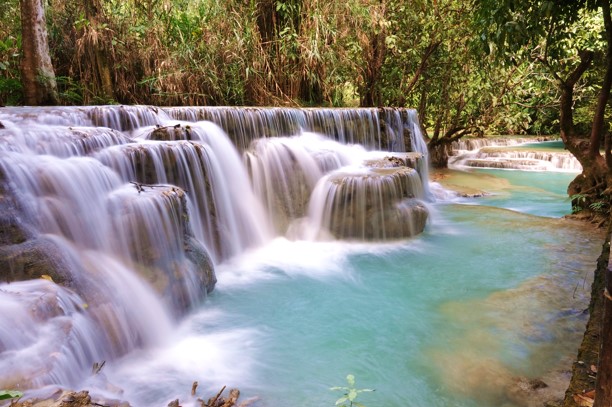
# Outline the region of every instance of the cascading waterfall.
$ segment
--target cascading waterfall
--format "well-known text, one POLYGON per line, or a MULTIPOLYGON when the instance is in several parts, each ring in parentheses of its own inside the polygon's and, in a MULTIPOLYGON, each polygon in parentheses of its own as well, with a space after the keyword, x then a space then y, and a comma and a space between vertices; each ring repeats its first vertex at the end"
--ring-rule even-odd
POLYGON ((313 190, 324 175, 339 168, 349 165, 359 158, 363 159, 367 152, 363 147, 356 145, 343 145, 313 133, 305 133, 299 136, 259 139, 253 142, 250 149, 245 152, 245 161, 254 183, 255 192, 265 204, 269 218, 274 224, 277 231, 284 234, 289 227, 292 220, 300 219, 306 215, 308 203, 313 190))
POLYGON ((12 284, 0 286, 0 327, 23 327, 24 338, 16 341, 7 330, 0 330, 0 364, 9 375, 0 374, 0 387, 34 388, 45 385, 79 386, 94 362, 116 359, 140 348, 154 346, 168 337, 177 318, 200 303, 216 282, 213 266, 269 241, 276 235, 289 233, 295 238, 319 238, 326 231, 341 239, 396 239, 413 235, 423 230, 427 213, 420 200, 427 198, 427 169, 426 152, 414 111, 395 109, 302 109, 164 108, 145 106, 104 106, 98 107, 0 108, 0 148, 1 212, 0 261, 4 279, 12 284), (319 204, 316 191, 334 186, 326 192, 329 202, 319 204), (344 228, 345 218, 360 218, 361 226, 344 228), (7 368, 24 362, 22 371, 7 368), (407 146, 421 153, 404 154, 407 146))
POLYGON ((83 315, 84 300, 69 290, 42 279, 0 285, 0 306, 3 312, 0 328, 0 351, 3 356, 0 360, 0 381, 5 388, 25 388, 41 386, 52 383, 62 383, 66 385, 74 385, 83 376, 85 368, 90 368, 91 360, 103 361, 107 356, 98 346, 94 346, 90 337, 96 328, 93 321, 83 315), (71 354, 75 360, 68 360, 71 354))
POLYGON ((215 279, 212 268, 197 270, 203 265, 212 264, 205 248, 195 237, 188 223, 182 220, 188 216, 187 202, 183 190, 172 186, 157 185, 153 187, 137 190, 131 185, 127 185, 112 192, 107 200, 114 234, 113 251, 125 259, 129 259, 132 266, 139 270, 164 298, 172 302, 172 309, 179 310, 189 309, 193 304, 198 304, 201 298, 214 287, 215 279), (203 261, 196 258, 202 257, 203 261))
POLYGON ((428 211, 423 202, 425 195, 420 176, 416 170, 409 167, 420 160, 413 157, 383 157, 377 160, 366 161, 364 166, 354 167, 347 167, 331 173, 321 180, 312 195, 310 210, 313 222, 308 232, 311 238, 331 235, 337 238, 365 240, 384 240, 410 237, 422 232, 428 216, 428 211))
POLYGON ((205 120, 216 123, 224 129, 240 150, 248 148, 253 138, 293 136, 305 131, 316 132, 343 143, 358 144, 370 149, 402 152, 409 146, 412 135, 412 122, 416 117, 411 114, 412 110, 384 108, 356 109, 330 109, 282 108, 190 107, 192 108, 164 108, 165 112, 175 119, 192 121, 205 120))
POLYGON ((467 151, 478 150, 485 147, 496 146, 515 146, 523 143, 532 141, 531 139, 513 138, 494 139, 486 138, 463 138, 453 142, 451 148, 455 151, 467 151))
POLYGON ((216 155, 212 145, 188 141, 174 142, 146 142, 106 149, 98 154, 99 160, 119 172, 124 180, 148 184, 173 184, 186 191, 194 208, 190 213, 195 236, 206 244, 215 260, 221 260, 240 253, 248 247, 261 244, 265 241, 268 234, 262 216, 257 216, 262 211, 251 192, 251 188, 246 182, 246 173, 237 157, 216 155), (236 169, 230 169, 233 163, 236 169))
POLYGON ((582 172, 582 167, 576 158, 570 153, 563 150, 563 143, 555 141, 540 143, 537 148, 540 151, 533 151, 532 139, 471 139, 463 140, 453 143, 453 155, 449 159, 449 167, 459 168, 466 167, 483 168, 514 169, 538 171, 551 171, 582 172))

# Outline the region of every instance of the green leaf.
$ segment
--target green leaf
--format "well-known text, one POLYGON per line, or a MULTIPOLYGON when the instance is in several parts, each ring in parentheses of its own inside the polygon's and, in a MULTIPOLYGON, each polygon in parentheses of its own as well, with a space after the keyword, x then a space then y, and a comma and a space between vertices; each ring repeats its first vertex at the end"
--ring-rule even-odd
POLYGON ((355 389, 351 389, 348 394, 348 398, 352 403, 356 398, 358 393, 355 389))
POLYGON ((0 400, 5 400, 14 398, 18 398, 23 396, 23 393, 18 391, 2 390, 0 390, 0 400))
POLYGON ((336 407, 337 406, 347 401, 348 401, 348 397, 344 396, 345 397, 342 397, 335 402, 336 407))

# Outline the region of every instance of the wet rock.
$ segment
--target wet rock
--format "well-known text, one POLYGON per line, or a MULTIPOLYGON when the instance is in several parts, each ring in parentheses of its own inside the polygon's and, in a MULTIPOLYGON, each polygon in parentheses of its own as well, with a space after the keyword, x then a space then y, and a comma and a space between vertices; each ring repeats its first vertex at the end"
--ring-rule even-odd
POLYGON ((212 292, 216 284, 217 280, 212 260, 203 244, 194 237, 190 235, 185 235, 185 253, 188 259, 196 268, 199 272, 198 273, 200 280, 201 287, 205 288, 207 293, 212 292))
POLYGON ((167 185, 137 185, 137 189, 127 186, 114 193, 109 202, 113 215, 113 227, 118 240, 118 250, 125 249, 125 253, 134 263, 135 270, 153 286, 166 300, 170 302, 177 313, 183 313, 197 301, 213 290, 216 282, 213 263, 204 244, 197 240, 192 231, 185 192, 178 187, 167 185))
POLYGON ((326 210, 324 227, 337 238, 344 238, 366 240, 382 240, 407 238, 421 233, 424 229, 428 216, 428 210, 422 202, 414 197, 422 197, 422 186, 417 172, 411 168, 403 167, 375 169, 364 174, 348 174, 338 173, 328 179, 329 186, 329 202, 325 203, 326 210))
POLYGON ((536 390, 546 388, 548 387, 548 383, 547 385, 543 380, 535 378, 537 379, 532 379, 528 381, 529 387, 534 390, 536 390))
POLYGON ((44 237, 32 239, 19 244, 0 246, 0 279, 5 282, 22 281, 49 276, 54 282, 74 289, 77 285, 74 278, 74 274, 70 273, 71 266, 65 258, 61 249, 55 242, 44 237))
POLYGON ((190 126, 182 126, 179 124, 173 126, 157 127, 152 132, 148 134, 146 138, 150 140, 163 141, 190 140, 194 139, 193 138, 192 131, 190 126))
POLYGON ((562 404, 562 396, 563 390, 567 383, 568 378, 565 372, 555 370, 547 373, 543 378, 514 377, 505 390, 505 395, 514 404, 527 407, 558 406, 562 404))
POLYGON ((408 167, 414 169, 418 169, 419 164, 422 159, 422 154, 415 152, 411 152, 407 153, 389 153, 382 158, 374 160, 368 160, 364 162, 364 166, 365 165, 372 168, 387 168, 408 167))
POLYGON ((22 219, 17 202, 6 182, 6 176, 0 167, 0 246, 6 245, 19 244, 34 236, 34 232, 31 226, 22 219))
POLYGON ((27 399, 10 404, 13 407, 97 407, 101 406, 112 407, 130 407, 129 403, 125 401, 113 400, 97 397, 92 397, 88 391, 77 391, 60 390, 55 393, 45 398, 39 398, 27 399))

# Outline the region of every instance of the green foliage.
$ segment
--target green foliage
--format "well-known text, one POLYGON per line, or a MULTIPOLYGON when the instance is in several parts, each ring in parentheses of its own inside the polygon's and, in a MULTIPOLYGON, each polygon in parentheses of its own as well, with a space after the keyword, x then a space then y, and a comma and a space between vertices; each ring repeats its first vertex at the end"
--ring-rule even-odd
POLYGON ((604 213, 608 213, 610 205, 604 197, 600 196, 585 194, 574 194, 569 197, 569 199, 572 203, 572 213, 577 213, 587 208, 595 212, 604 213))
POLYGON ((22 102, 22 88, 20 80, 19 64, 21 53, 21 37, 18 20, 13 17, 19 14, 19 6, 17 0, 7 0, 0 4, 0 105, 14 105, 22 102))
MULTIPOLYGON (((578 49, 590 49, 597 54, 596 65, 575 88, 575 117, 578 129, 586 131, 591 119, 603 61, 602 19, 593 9, 595 2, 584 0, 473 0, 416 0, 408 3, 401 0, 270 0, 252 1, 230 0, 87 0, 83 2, 53 2, 47 13, 51 52, 62 104, 133 103, 164 105, 288 105, 329 106, 382 105, 418 108, 423 127, 435 138, 451 137, 458 128, 468 133, 538 134, 558 132, 559 91, 555 74, 568 73, 579 62, 578 49), (100 83, 99 64, 109 65, 114 95, 106 95, 100 83)), ((5 0, 0 3, 0 104, 19 104, 22 99, 19 66, 20 53, 19 0, 5 0)))
POLYGON ((596 212, 599 212, 606 213, 609 206, 606 202, 602 201, 596 201, 592 203, 589 206, 590 209, 596 212))
POLYGON ((78 105, 83 103, 83 90, 79 83, 75 83, 72 78, 64 76, 56 76, 56 80, 58 88, 59 97, 61 101, 65 104, 70 105, 78 105))
POLYGON ((19 398, 23 396, 23 393, 18 391, 4 390, 0 390, 0 400, 6 400, 10 399, 19 398))
POLYGON ((507 106, 511 109, 502 111, 498 117, 516 117, 519 122, 523 121, 515 115, 522 112, 527 127, 523 126, 528 133, 549 133, 558 132, 559 102, 559 83, 570 75, 581 62, 580 52, 589 51, 595 54, 594 65, 574 87, 574 117, 577 133, 589 133, 605 64, 604 54, 606 45, 602 14, 595 0, 564 0, 560 1, 542 0, 476 0, 473 28, 479 35, 476 44, 500 66, 510 67, 529 63, 531 74, 523 75, 515 91, 510 94, 513 98, 507 106))
POLYGON ((569 199, 572 204, 572 213, 574 214, 579 212, 583 210, 583 206, 586 202, 588 197, 588 195, 584 194, 574 194, 569 197, 569 199))
POLYGON ((355 379, 354 375, 350 374, 346 378, 348 386, 341 386, 331 387, 330 390, 335 391, 343 391, 343 396, 336 401, 334 405, 341 407, 366 407, 356 400, 359 394, 365 392, 373 392, 373 389, 357 389, 355 386, 355 379))

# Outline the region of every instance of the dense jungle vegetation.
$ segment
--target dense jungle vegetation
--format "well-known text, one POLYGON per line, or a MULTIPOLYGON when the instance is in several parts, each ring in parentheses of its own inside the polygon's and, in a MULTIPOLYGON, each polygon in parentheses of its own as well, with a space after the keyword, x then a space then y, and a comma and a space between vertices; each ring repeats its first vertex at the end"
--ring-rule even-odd
MULTIPOLYGON (((594 67, 575 85, 574 96, 576 121, 585 133, 592 120, 593 102, 600 88, 605 51, 602 14, 585 8, 563 28, 569 32, 555 56, 547 55, 546 32, 517 43, 510 56, 500 45, 500 32, 489 38, 484 27, 491 27, 487 17, 498 15, 497 6, 469 0, 346 0, 342 1, 298 0, 121 0, 46 0, 46 21, 50 53, 58 84, 58 104, 248 105, 391 106, 416 107, 429 134, 437 138, 449 133, 550 134, 559 133, 559 101, 561 95, 555 74, 579 64, 581 50, 594 51, 594 67)), ((25 104, 21 79, 22 38, 19 0, 3 0, 0 4, 0 104, 25 104)))

